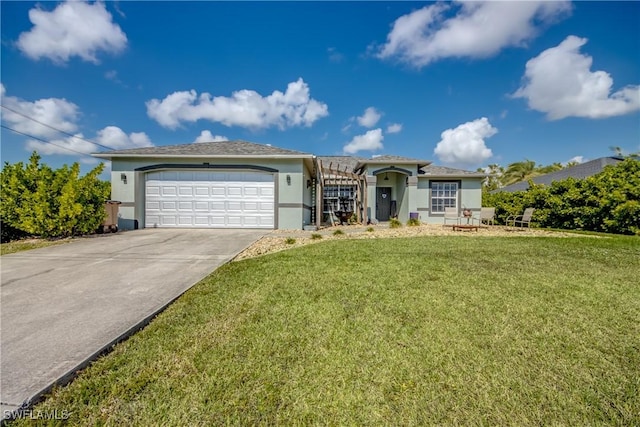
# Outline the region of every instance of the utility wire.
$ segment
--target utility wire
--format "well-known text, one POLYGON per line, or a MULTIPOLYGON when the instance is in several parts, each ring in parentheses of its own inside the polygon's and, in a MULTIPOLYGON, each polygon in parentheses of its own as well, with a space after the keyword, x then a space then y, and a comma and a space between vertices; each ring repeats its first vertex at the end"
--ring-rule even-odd
POLYGON ((6 109, 25 118, 26 118, 46 127, 73 138, 79 139, 81 140, 95 145, 101 147, 111 150, 115 150, 115 148, 109 147, 98 143, 72 134, 54 127, 22 113, 4 105, 0 105, 1 107, 6 109))
POLYGON ((13 132, 36 140, 45 143, 53 145, 57 147, 83 155, 87 156, 91 155, 88 153, 84 153, 77 150, 66 147, 38 137, 24 133, 4 125, 0 124, 0 127, 4 128, 13 132))

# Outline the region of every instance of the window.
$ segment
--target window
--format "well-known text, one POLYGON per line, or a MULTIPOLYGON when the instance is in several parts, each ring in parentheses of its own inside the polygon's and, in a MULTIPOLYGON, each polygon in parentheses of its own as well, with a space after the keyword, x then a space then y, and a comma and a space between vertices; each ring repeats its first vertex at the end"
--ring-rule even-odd
POLYGON ((323 213, 330 213, 347 208, 345 209, 353 212, 355 209, 355 197, 356 187, 352 185, 328 185, 324 187, 323 202, 323 213))
POLYGON ((431 182, 431 213, 444 213, 446 207, 451 207, 458 208, 458 192, 459 182, 431 182))

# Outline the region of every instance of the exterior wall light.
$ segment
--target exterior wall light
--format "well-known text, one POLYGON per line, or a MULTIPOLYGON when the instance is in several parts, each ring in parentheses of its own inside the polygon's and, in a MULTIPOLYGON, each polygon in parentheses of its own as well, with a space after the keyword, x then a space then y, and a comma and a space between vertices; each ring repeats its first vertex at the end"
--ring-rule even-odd
POLYGON ((291 177, 290 175, 286 175, 286 179, 287 185, 291 186, 289 185, 291 185, 291 177))
POLYGON ((124 184, 127 184, 127 177, 125 173, 121 173, 121 179, 124 184))

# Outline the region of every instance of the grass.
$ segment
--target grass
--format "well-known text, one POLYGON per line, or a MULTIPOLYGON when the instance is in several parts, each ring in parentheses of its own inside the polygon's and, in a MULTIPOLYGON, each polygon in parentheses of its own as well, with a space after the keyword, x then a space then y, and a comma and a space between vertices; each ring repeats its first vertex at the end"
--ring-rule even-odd
POLYGON ((69 386, 58 389, 35 410, 70 410, 72 425, 483 425, 640 425, 640 292, 636 273, 640 270, 640 238, 563 238, 468 238, 453 236, 417 238, 329 241, 223 266, 183 296, 143 330, 88 368, 69 386))
POLYGON ((24 239, 26 240, 21 240, 4 243, 0 244, 0 255, 4 255, 40 248, 57 245, 63 244, 68 242, 68 239, 64 240, 55 240, 33 239, 24 239))

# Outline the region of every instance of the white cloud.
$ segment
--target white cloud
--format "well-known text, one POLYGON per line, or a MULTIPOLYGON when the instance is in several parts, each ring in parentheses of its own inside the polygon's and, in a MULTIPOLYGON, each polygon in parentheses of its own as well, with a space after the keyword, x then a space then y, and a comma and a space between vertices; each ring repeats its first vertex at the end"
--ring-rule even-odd
POLYGON ((387 133, 392 134, 401 132, 403 128, 403 125, 398 123, 392 123, 394 124, 390 124, 387 128, 387 133))
POLYGON ((640 109, 640 86, 627 86, 611 94, 613 79, 606 71, 591 71, 592 57, 579 53, 580 47, 587 43, 587 39, 574 36, 569 36, 557 46, 546 50, 536 57, 527 62, 523 86, 517 90, 513 96, 526 99, 530 108, 545 113, 550 121, 570 117, 602 118, 626 114, 640 109))
MULTIPOLYGON (((133 132, 128 135, 118 127, 114 126, 108 126, 97 132, 97 136, 93 139, 98 143, 114 149, 122 149, 148 147, 153 146, 152 142, 144 132, 133 132)), ((97 151, 94 146, 94 151, 97 151)))
POLYGON ((374 107, 367 107, 362 116, 357 117, 357 121, 359 125, 367 128, 371 128, 375 126, 381 117, 381 113, 377 111, 374 107))
POLYGON ((575 156, 570 159, 566 162, 562 163, 566 166, 568 163, 572 163, 574 162, 579 163, 583 163, 587 160, 583 157, 585 156, 578 155, 580 156, 575 156))
MULTIPOLYGON (((26 139, 25 148, 29 151, 36 150, 40 153, 47 155, 55 154, 68 155, 88 154, 104 149, 86 139, 82 133, 77 132, 78 128, 77 120, 80 116, 80 111, 76 105, 64 99, 54 98, 41 99, 33 102, 27 101, 11 96, 6 96, 6 88, 0 83, 0 98, 3 105, 21 114, 17 114, 5 108, 2 109, 2 121, 8 124, 11 128, 23 133, 50 142, 45 142, 32 138, 26 139), (73 137, 65 135, 57 130, 74 135, 73 137)), ((146 134, 133 132, 128 135, 117 126, 108 126, 97 132, 94 142, 115 149, 120 149, 145 147, 153 145, 146 134)))
POLYGON ((372 151, 379 150, 383 148, 382 142, 384 137, 380 128, 367 131, 364 135, 355 136, 352 140, 343 147, 343 151, 347 154, 354 154, 360 151, 372 151))
POLYGON ((454 57, 487 58, 496 54, 505 47, 525 45, 527 41, 535 37, 539 31, 537 25, 546 25, 568 14, 572 5, 567 1, 552 2, 546 1, 473 1, 474 2, 437 3, 412 12, 397 19, 387 37, 387 41, 377 52, 378 57, 384 59, 396 57, 400 60, 416 67, 421 67, 443 58, 454 57), (453 8, 458 8, 456 15, 450 18, 445 17, 453 8))
POLYGON ((39 8, 29 10, 29 18, 34 26, 30 31, 21 33, 17 42, 17 46, 24 54, 33 59, 48 58, 58 64, 66 62, 73 56, 78 56, 87 62, 98 63, 97 54, 100 51, 111 53, 118 53, 125 49, 127 42, 127 38, 118 25, 112 22, 112 16, 106 9, 103 2, 88 3, 73 1, 68 1, 61 4, 52 11, 46 11, 39 8))
POLYGON ((329 59, 331 62, 338 63, 342 62, 345 58, 345 56, 341 53, 334 47, 328 47, 327 51, 329 55, 329 59))
POLYGON ((6 123, 12 128, 18 131, 42 138, 47 138, 54 137, 59 134, 53 128, 61 130, 65 132, 72 133, 78 129, 76 122, 80 114, 77 105, 61 98, 44 98, 33 102, 25 101, 19 98, 11 96, 6 96, 6 90, 4 85, 0 84, 0 96, 2 104, 7 107, 2 109, 2 121, 6 123), (51 127, 45 126, 37 122, 43 123, 51 127), (10 110, 16 110, 18 114, 10 110))
MULTIPOLYGON (((62 155, 68 155, 89 154, 107 149, 92 143, 81 133, 75 133, 74 137, 66 136, 63 138, 48 139, 49 143, 44 142, 32 139, 26 141, 25 148, 29 151, 35 150, 42 154, 49 155, 57 154, 62 155)), ((146 147, 153 146, 148 136, 143 132, 134 133, 127 134, 118 127, 114 126, 108 126, 97 132, 93 140, 97 143, 113 149, 122 149, 146 147)))
POLYGON ((200 134, 192 143, 214 142, 226 141, 230 140, 225 136, 217 135, 214 136, 209 130, 205 130, 200 133, 200 134))
POLYGON ((434 153, 442 162, 449 164, 469 166, 479 164, 493 156, 492 152, 485 144, 485 139, 497 134, 498 130, 491 125, 486 117, 458 125, 455 129, 448 129, 441 133, 442 140, 436 146, 434 153))
POLYGON ((221 123, 227 126, 237 126, 256 129, 266 128, 276 126, 281 129, 298 126, 310 126, 317 120, 328 115, 328 106, 311 98, 308 85, 301 78, 296 81, 289 83, 285 92, 275 91, 270 95, 264 97, 252 90, 240 90, 232 93, 231 97, 218 96, 213 97, 208 93, 197 94, 195 90, 176 92, 169 95, 162 100, 152 99, 146 103, 148 116, 166 128, 175 129, 184 122, 193 122, 203 119, 221 123))

